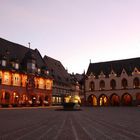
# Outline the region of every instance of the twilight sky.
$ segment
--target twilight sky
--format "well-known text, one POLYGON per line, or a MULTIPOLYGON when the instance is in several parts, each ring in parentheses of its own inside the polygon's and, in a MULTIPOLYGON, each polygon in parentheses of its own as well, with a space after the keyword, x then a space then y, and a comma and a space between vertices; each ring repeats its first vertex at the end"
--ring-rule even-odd
POLYGON ((0 0, 0 37, 11 41, 20 44, 24 45, 28 47, 28 42, 31 42, 31 48, 33 49, 37 48, 41 53, 42 56, 46 55, 61 61, 65 68, 67 68, 69 72, 81 73, 88 68, 90 58, 92 63, 97 62, 131 58, 140 56, 140 0, 0 0))

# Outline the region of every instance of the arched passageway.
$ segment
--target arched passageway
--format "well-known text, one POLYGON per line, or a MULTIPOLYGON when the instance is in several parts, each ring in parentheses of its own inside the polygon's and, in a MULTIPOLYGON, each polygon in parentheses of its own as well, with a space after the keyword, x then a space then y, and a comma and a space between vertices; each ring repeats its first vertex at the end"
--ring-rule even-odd
POLYGON ((88 104, 91 106, 97 106, 97 99, 95 95, 91 94, 88 98, 88 104))
POLYGON ((99 105, 102 106, 108 106, 110 103, 108 97, 106 95, 102 94, 99 98, 98 101, 99 99, 99 105))
POLYGON ((43 97, 40 96, 39 99, 39 106, 42 106, 43 104, 43 97))
POLYGON ((110 101, 112 106, 119 106, 120 104, 120 97, 116 94, 112 94, 110 97, 110 101))
POLYGON ((133 105, 132 104, 132 96, 130 94, 126 93, 123 95, 122 96, 122 105, 127 106, 133 105))
POLYGON ((5 105, 6 104, 10 104, 10 93, 6 91, 4 94, 5 105))

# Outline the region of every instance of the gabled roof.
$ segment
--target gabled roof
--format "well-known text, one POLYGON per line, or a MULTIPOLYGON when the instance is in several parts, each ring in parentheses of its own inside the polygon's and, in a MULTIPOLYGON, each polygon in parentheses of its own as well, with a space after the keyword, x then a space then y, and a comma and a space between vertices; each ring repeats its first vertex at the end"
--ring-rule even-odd
POLYGON ((140 69, 140 57, 137 58, 135 58, 120 60, 110 61, 106 62, 94 63, 90 63, 87 71, 87 75, 90 75, 91 73, 91 72, 97 77, 99 74, 100 76, 101 70, 107 77, 110 73, 112 69, 118 76, 119 76, 124 68, 128 75, 131 75, 134 70, 135 66, 139 71, 140 69))
POLYGON ((46 64, 47 68, 49 71, 49 73, 53 78, 55 82, 61 84, 59 83, 69 85, 71 82, 71 78, 67 71, 64 67, 61 62, 52 58, 48 56, 44 56, 44 60, 46 64))
POLYGON ((14 58, 18 59, 19 63, 22 64, 22 62, 25 58, 28 53, 31 52, 32 54, 31 58, 32 57, 34 56, 36 60, 37 64, 38 67, 40 68, 44 66, 45 64, 43 59, 42 58, 42 57, 37 49, 34 50, 26 47, 22 45, 11 42, 4 39, 0 38, 0 55, 6 55, 6 57, 10 60, 14 59, 14 58))

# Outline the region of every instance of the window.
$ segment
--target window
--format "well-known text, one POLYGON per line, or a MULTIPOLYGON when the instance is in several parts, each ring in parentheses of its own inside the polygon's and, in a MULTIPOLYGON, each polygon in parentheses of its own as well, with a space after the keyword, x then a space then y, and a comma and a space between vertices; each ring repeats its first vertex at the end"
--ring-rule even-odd
POLYGON ((41 69, 40 68, 36 69, 38 70, 38 74, 42 73, 41 72, 41 69))
POLYGON ((20 84, 20 75, 18 74, 13 74, 13 85, 16 86, 20 86, 21 82, 20 84))
POLYGON ((30 70, 35 70, 35 63, 27 63, 27 69, 30 70))
POLYGON ((138 88, 140 84, 139 79, 137 76, 136 78, 134 78, 133 82, 134 88, 138 88))
POLYGON ((45 85, 44 86, 44 81, 41 77, 39 80, 39 84, 38 82, 39 86, 38 88, 43 89, 44 89, 45 85))
POLYGON ((89 88, 91 91, 95 90, 95 85, 93 81, 91 82, 90 83, 89 88))
POLYGON ((36 64, 32 63, 32 69, 35 70, 35 65, 36 64))
POLYGON ((110 87, 113 89, 117 88, 116 87, 116 82, 113 78, 110 82, 110 87))
POLYGON ((52 88, 52 81, 50 80, 46 80, 46 89, 49 90, 52 88))
POLYGON ((15 63, 15 69, 19 69, 19 64, 17 63, 15 63))
POLYGON ((127 88, 128 84, 127 80, 125 79, 126 78, 122 79, 122 88, 125 88, 123 89, 127 88))
POLYGON ((100 86, 99 86, 102 91, 105 87, 105 83, 102 79, 100 82, 100 86))
POLYGON ((10 76, 8 72, 5 72, 4 75, 4 84, 9 85, 10 83, 10 76))
POLYGON ((6 66, 6 60, 2 60, 2 66, 6 66))

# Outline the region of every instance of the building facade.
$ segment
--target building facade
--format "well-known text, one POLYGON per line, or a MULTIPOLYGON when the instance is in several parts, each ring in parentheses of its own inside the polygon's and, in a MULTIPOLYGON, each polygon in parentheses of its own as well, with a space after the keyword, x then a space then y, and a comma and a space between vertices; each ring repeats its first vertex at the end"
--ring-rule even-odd
POLYGON ((52 99, 52 104, 54 105, 58 105, 62 104, 62 101, 63 103, 65 97, 71 95, 72 93, 73 95, 76 90, 76 85, 74 80, 64 67, 61 62, 55 59, 48 56, 44 56, 44 60, 46 64, 47 69, 49 70, 49 74, 52 76, 53 80, 53 84, 52 99))
POLYGON ((1 38, 0 39, 0 105, 3 106, 36 106, 51 105, 52 101, 52 90, 53 82, 52 78, 48 75, 48 71, 46 68, 44 61, 39 52, 37 49, 33 50, 24 46, 5 40, 1 38))
POLYGON ((140 105, 140 58, 135 58, 131 59, 121 60, 115 61, 96 63, 90 63, 86 74, 85 83, 85 96, 87 104, 91 106, 118 106, 123 105, 127 106, 132 105, 140 105))

